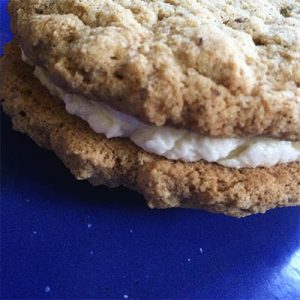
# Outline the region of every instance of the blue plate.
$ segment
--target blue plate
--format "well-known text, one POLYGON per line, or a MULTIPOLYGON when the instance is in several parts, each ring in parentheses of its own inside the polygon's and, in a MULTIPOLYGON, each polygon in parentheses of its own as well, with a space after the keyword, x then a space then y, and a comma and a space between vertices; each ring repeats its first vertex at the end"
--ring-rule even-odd
MULTIPOLYGON (((105 187, 93 187, 86 182, 76 181, 55 155, 38 147, 26 136, 12 131, 9 119, 1 112, 2 155, 1 162, 1 287, 2 299, 76 299, 80 298, 91 299, 161 299, 165 298, 192 299, 300 299, 300 207, 273 210, 265 214, 239 219, 198 211, 178 209, 161 211, 148 209, 142 196, 125 188, 109 189, 105 187)), ((0 50, 11 37, 9 33, 9 21, 6 9, 7 1, 0 0, 0 50)))

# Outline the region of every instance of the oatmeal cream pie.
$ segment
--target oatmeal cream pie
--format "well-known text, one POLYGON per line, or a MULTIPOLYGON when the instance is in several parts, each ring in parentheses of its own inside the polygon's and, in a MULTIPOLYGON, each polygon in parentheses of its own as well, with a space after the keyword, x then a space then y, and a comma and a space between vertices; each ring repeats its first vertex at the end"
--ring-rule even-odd
POLYGON ((3 108, 12 119, 15 129, 27 133, 40 145, 53 150, 78 179, 87 179, 94 184, 105 184, 110 186, 125 185, 143 193, 150 207, 160 208, 177 207, 201 208, 215 212, 220 212, 238 217, 260 212, 279 206, 300 205, 300 1, 253 1, 159 0, 155 1, 101 0, 11 0, 9 7, 15 41, 7 46, 1 62, 0 87, 3 108))

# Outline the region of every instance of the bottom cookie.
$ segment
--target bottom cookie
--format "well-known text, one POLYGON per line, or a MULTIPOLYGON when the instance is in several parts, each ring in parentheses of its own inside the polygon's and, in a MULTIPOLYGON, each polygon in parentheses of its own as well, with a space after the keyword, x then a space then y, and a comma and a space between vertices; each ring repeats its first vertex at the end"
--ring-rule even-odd
POLYGON ((128 140, 124 139, 108 139, 103 136, 92 131, 85 122, 76 117, 70 115, 65 111, 63 103, 48 92, 32 74, 33 69, 21 60, 21 53, 15 42, 6 46, 5 54, 1 61, 0 86, 0 95, 4 110, 11 118, 15 129, 27 134, 39 145, 55 152, 77 179, 88 179, 93 184, 98 185, 103 184, 111 186, 125 185, 143 194, 151 208, 166 208, 175 207, 200 208, 213 212, 218 212, 237 217, 241 217, 255 213, 262 213, 272 208, 279 207, 300 205, 300 163, 294 163, 267 168, 243 169, 233 169, 202 161, 195 163, 187 163, 179 161, 173 161, 150 154, 137 147, 128 140))

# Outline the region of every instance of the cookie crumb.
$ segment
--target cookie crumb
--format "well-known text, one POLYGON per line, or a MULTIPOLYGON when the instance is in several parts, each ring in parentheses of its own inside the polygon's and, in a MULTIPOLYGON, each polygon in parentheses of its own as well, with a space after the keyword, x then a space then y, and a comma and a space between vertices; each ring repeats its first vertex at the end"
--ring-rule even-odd
POLYGON ((199 47, 203 45, 204 40, 201 36, 200 38, 198 38, 197 44, 199 47))
POLYGON ((287 6, 282 8, 281 7, 280 14, 286 18, 288 18, 292 16, 292 14, 293 8, 291 6, 287 6))

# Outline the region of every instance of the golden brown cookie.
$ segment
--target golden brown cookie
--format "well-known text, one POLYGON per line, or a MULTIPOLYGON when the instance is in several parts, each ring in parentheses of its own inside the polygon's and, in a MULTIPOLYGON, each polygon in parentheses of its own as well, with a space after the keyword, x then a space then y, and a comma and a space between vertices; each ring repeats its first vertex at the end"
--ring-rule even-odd
POLYGON ((0 83, 0 96, 4 110, 11 118, 15 129, 28 134, 41 146, 54 151, 57 155, 78 179, 86 179, 95 185, 104 184, 110 186, 125 185, 143 194, 147 201, 149 206, 159 208, 178 207, 201 208, 214 212, 220 212, 230 215, 240 217, 255 213, 262 212, 280 206, 291 206, 300 204, 300 163, 294 163, 268 168, 244 169, 231 169, 215 164, 202 161, 195 163, 174 162, 148 153, 138 148, 126 139, 106 139, 103 135, 97 134, 90 129, 87 124, 78 118, 67 114, 61 101, 50 95, 48 91, 32 74, 33 69, 22 61, 20 51, 16 44, 9 44, 5 50, 5 55, 1 60, 0 83))
POLYGON ((223 137, 261 135, 300 141, 300 2, 295 0, 231 1, 174 0, 170 1, 84 0, 11 0, 10 7, 14 32, 25 53, 34 63, 47 68, 54 80, 64 88, 82 94, 97 101, 103 101, 117 109, 137 117, 146 122, 161 126, 166 124, 195 131, 203 135, 223 137))

